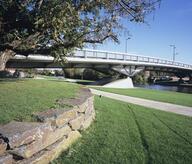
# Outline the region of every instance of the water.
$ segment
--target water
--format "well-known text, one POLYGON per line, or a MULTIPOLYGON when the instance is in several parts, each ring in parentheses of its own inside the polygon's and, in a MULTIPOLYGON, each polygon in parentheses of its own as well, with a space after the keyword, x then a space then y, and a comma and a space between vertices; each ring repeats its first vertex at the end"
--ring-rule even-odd
POLYGON ((154 84, 149 84, 151 85, 141 85, 136 87, 148 88, 147 89, 163 90, 172 91, 186 93, 191 93, 192 95, 192 87, 186 86, 166 86, 154 84))

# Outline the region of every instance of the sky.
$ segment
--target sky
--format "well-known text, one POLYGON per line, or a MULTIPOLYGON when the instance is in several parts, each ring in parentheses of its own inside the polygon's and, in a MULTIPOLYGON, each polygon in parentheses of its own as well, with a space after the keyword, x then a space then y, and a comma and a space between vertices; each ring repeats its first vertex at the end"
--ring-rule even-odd
MULTIPOLYGON (((183 62, 183 63, 192 64, 192 0, 162 0, 160 7, 157 8, 155 12, 149 15, 146 20, 148 24, 143 24, 131 23, 128 21, 123 21, 123 24, 129 31, 131 35, 131 39, 127 41, 128 53, 136 53, 140 55, 150 56, 168 59, 168 60, 172 60, 173 56, 173 49, 169 46, 174 44, 176 47, 176 51, 178 54, 176 57, 176 61, 183 62)), ((121 44, 114 43, 110 41, 107 42, 102 45, 97 45, 95 49, 103 50, 119 52, 125 52, 126 38, 125 33, 123 30, 119 39, 121 44)))

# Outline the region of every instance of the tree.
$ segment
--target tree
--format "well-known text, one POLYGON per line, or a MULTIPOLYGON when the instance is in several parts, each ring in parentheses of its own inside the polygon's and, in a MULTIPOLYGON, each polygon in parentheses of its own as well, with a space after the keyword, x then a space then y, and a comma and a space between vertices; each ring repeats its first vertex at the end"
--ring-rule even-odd
POLYGON ((143 22, 146 15, 155 9, 156 5, 161 0, 83 0, 1 0, 0 3, 0 70, 4 69, 8 60, 16 54, 26 55, 33 54, 52 55, 57 60, 62 60, 68 54, 72 52, 77 48, 81 48, 88 43, 103 43, 106 39, 111 39, 118 42, 118 29, 122 27, 120 23, 120 19, 126 19, 130 21, 143 22))

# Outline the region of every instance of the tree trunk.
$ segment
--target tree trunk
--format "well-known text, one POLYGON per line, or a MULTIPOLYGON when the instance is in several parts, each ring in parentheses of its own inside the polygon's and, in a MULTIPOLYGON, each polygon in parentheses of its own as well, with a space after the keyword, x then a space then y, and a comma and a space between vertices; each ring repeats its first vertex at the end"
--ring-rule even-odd
POLYGON ((5 69, 7 61, 11 58, 15 56, 15 53, 11 50, 7 50, 3 51, 0 51, 0 71, 3 71, 5 69))

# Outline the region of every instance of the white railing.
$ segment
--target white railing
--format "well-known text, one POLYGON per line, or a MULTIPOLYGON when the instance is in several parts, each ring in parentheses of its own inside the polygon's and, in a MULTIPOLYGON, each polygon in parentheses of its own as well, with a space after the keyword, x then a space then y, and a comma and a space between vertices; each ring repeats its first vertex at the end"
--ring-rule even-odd
MULTIPOLYGON (((174 62, 169 60, 152 57, 146 56, 142 56, 134 54, 121 53, 117 52, 113 52, 94 50, 86 49, 80 50, 81 49, 77 50, 76 51, 72 56, 67 56, 70 57, 75 58, 94 59, 99 59, 110 60, 111 63, 111 60, 122 61, 128 61, 137 63, 138 62, 140 64, 145 63, 143 64, 148 63, 148 65, 153 64, 153 65, 155 64, 163 66, 170 66, 192 70, 192 65, 182 63, 178 62, 174 62)), ((53 57, 49 56, 34 55, 30 55, 27 57, 20 55, 16 55, 13 59, 19 60, 44 61, 51 62, 55 59, 53 57)))
POLYGON ((134 54, 130 54, 115 52, 102 51, 96 50, 82 49, 84 50, 77 50, 73 57, 88 58, 102 59, 113 60, 129 61, 140 62, 149 63, 158 64, 174 66, 181 67, 189 69, 192 69, 192 65, 182 63, 178 62, 174 62, 169 60, 152 57, 136 55, 134 54))

